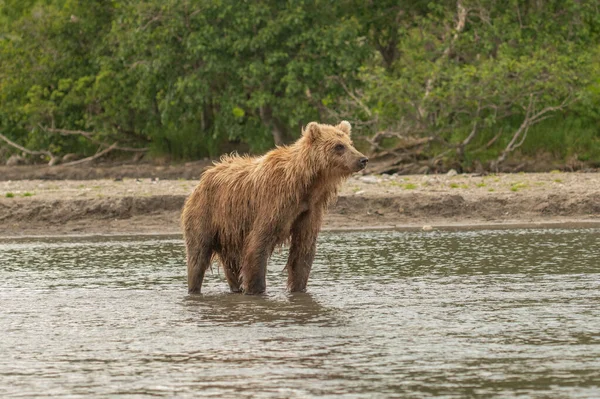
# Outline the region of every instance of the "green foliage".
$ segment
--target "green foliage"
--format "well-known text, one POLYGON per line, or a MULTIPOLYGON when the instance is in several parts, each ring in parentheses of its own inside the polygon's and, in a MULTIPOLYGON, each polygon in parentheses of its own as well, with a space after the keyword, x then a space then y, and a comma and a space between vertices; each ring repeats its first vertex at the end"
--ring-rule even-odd
MULTIPOLYGON (((403 54, 390 63, 380 49, 384 62, 375 61, 364 68, 361 77, 364 84, 363 107, 350 106, 347 112, 371 121, 370 132, 392 130, 407 134, 435 137, 435 143, 429 149, 436 154, 453 148, 458 161, 468 165, 472 160, 496 158, 505 148, 512 150, 526 144, 522 151, 561 150, 555 154, 561 160, 571 152, 581 152, 585 148, 598 148, 597 110, 600 76, 598 65, 600 14, 590 1, 577 4, 559 1, 537 7, 525 2, 511 1, 510 7, 499 1, 472 2, 465 1, 423 9, 410 23, 398 26, 397 46, 403 54), (572 125, 574 121, 591 127, 581 135, 583 127, 573 130, 555 129, 557 125, 572 125), (511 148, 511 140, 525 121, 529 122, 527 127, 511 148), (547 117, 554 117, 544 127, 535 125, 547 117), (369 117, 360 112, 367 107, 375 117, 369 117), (485 145, 503 130, 491 147, 485 145), (577 112, 577 116, 565 117, 567 111, 577 112), (596 122, 594 129, 584 119, 596 122), (526 139, 529 133, 540 140, 526 139), (461 25, 461 11, 455 4, 463 4, 461 25)), ((394 6, 390 5, 389 14, 393 16, 394 6)), ((598 156, 593 152, 583 158, 598 156)))
POLYGON ((57 128, 92 132, 95 138, 106 143, 114 141, 130 145, 149 145, 156 154, 168 154, 176 158, 192 158, 217 154, 227 141, 245 141, 253 150, 263 150, 273 145, 274 131, 281 140, 290 140, 299 134, 301 125, 321 117, 315 104, 323 99, 340 97, 342 87, 330 77, 353 75, 368 54, 359 37, 359 25, 356 19, 340 17, 343 7, 326 1, 289 2, 267 1, 256 2, 208 1, 193 3, 184 0, 112 1, 93 0, 88 2, 49 0, 22 2, 15 11, 8 3, 2 15, 10 23, 0 42, 0 53, 9 61, 0 67, 2 77, 0 127, 11 138, 31 148, 47 148, 59 153, 96 151, 97 146, 79 135, 64 136, 49 130, 57 128))
MULTIPOLYGON (((433 158, 468 169, 476 162, 490 165, 507 155, 531 157, 549 153, 553 158, 600 164, 600 13, 596 2, 556 0, 540 3, 517 0, 406 1, 401 4, 395 1, 265 0, 246 2, 227 0, 149 0, 139 1, 127 0, 0 0, 0 133, 31 150, 47 150, 55 154, 77 153, 88 156, 117 141, 121 147, 148 147, 153 155, 184 159, 214 156, 236 147, 258 152, 297 138, 303 125, 314 119, 329 122, 350 119, 358 138, 388 131, 407 138, 433 137, 418 153, 423 160, 433 158)), ((392 149, 404 141, 386 138, 381 143, 380 149, 392 149)))

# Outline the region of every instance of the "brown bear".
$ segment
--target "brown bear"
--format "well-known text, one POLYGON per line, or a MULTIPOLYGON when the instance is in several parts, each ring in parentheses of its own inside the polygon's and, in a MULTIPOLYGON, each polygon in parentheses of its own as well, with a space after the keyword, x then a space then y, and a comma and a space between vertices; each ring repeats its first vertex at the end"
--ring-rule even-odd
POLYGON ((242 292, 246 294, 257 294, 265 292, 267 262, 277 245, 290 244, 287 266, 288 277, 287 288, 291 291, 305 291, 316 249, 317 237, 327 205, 336 197, 341 182, 353 173, 365 169, 368 159, 354 148, 350 137, 351 129, 350 123, 344 121, 334 126, 311 122, 305 128, 300 139, 290 146, 279 147, 259 157, 227 155, 203 174, 198 185, 186 201, 183 209, 182 220, 187 255, 188 293, 200 293, 204 275, 213 258, 218 258, 232 292, 242 292))

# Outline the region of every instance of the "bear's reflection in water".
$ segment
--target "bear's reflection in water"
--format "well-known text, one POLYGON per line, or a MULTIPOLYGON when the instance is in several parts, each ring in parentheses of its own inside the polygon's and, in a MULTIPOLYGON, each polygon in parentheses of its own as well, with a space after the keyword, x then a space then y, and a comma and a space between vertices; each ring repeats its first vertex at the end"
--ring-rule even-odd
POLYGON ((276 327, 292 325, 304 325, 308 324, 325 327, 332 326, 338 326, 343 324, 343 316, 340 310, 323 306, 308 293, 302 293, 253 296, 237 294, 223 293, 222 294, 196 295, 186 296, 183 301, 184 306, 193 316, 190 321, 202 324, 221 325, 242 325, 261 324, 276 327))

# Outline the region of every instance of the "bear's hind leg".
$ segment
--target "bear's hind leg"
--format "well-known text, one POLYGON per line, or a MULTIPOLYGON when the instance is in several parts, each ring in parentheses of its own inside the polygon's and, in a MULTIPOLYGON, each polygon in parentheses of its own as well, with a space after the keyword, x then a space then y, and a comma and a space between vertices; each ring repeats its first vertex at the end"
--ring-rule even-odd
POLYGON ((211 243, 199 239, 195 237, 186 237, 187 268, 188 274, 188 292, 191 294, 200 294, 205 273, 210 265, 213 251, 211 243))
POLYGON ((219 256, 221 260, 221 264, 225 274, 226 279, 229 285, 230 289, 232 293, 241 293, 242 291, 240 285, 240 265, 239 258, 231 254, 220 253, 219 256))

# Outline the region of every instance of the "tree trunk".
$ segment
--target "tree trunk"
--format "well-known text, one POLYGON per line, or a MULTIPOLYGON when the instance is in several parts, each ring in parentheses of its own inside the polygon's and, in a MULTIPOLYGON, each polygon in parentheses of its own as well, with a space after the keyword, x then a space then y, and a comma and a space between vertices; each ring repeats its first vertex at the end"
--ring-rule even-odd
POLYGON ((272 108, 267 105, 259 107, 259 112, 262 122, 271 129, 271 131, 275 145, 279 146, 284 144, 285 128, 277 119, 272 116, 272 108))

